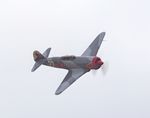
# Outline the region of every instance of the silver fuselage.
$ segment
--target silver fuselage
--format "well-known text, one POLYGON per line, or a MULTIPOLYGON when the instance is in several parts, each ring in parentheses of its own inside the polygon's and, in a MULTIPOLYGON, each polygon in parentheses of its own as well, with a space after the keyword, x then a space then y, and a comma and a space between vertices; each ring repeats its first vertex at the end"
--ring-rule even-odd
MULTIPOLYGON (((83 56, 74 56, 73 58, 67 59, 64 58, 65 56, 61 57, 52 57, 47 59, 47 63, 45 65, 57 68, 70 69, 81 68, 85 68, 89 69, 88 66, 88 64, 92 63, 93 58, 96 58, 92 56, 81 57, 83 56)), ((101 66, 100 64, 98 68, 101 66)), ((98 58, 100 57, 95 57, 98 58)))
POLYGON ((67 59, 69 60, 65 59, 62 59, 62 57, 52 57, 47 59, 48 62, 47 66, 49 66, 59 68, 68 69, 81 68, 85 68, 87 64, 88 64, 92 61, 92 57, 86 57, 76 56, 75 59, 67 59))

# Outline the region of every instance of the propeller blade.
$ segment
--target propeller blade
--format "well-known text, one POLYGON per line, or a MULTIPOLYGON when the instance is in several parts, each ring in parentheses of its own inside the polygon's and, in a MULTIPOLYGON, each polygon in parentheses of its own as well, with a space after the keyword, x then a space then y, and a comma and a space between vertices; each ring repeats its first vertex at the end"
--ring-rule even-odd
POLYGON ((92 70, 93 77, 94 76, 97 74, 97 70, 92 70))
POLYGON ((104 63, 101 68, 103 75, 106 75, 107 74, 109 65, 108 62, 104 62, 104 63))

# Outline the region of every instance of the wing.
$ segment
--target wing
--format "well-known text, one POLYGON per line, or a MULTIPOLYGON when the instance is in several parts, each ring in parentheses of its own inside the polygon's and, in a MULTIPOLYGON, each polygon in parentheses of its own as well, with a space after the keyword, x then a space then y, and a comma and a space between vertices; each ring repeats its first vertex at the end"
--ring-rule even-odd
POLYGON ((73 69, 69 70, 69 71, 65 78, 60 85, 56 91, 55 94, 58 95, 64 91, 66 89, 72 84, 80 77, 88 71, 89 70, 81 69, 73 69))
POLYGON ((105 32, 103 32, 99 34, 96 38, 85 51, 82 55, 83 56, 96 56, 99 48, 100 47, 102 42, 105 35, 105 32))

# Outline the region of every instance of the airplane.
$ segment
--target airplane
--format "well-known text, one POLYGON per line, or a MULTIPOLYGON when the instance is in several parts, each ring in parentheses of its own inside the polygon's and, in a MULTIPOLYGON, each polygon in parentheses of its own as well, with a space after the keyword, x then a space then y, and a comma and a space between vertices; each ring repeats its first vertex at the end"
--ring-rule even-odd
POLYGON ((42 65, 58 68, 65 69, 69 70, 68 71, 68 72, 64 79, 61 83, 59 87, 57 89, 55 93, 55 95, 58 95, 68 88, 71 85, 78 79, 83 75, 91 70, 96 70, 100 68, 104 63, 101 59, 100 57, 96 56, 99 49, 102 43, 103 39, 105 35, 105 32, 101 32, 90 45, 84 52, 81 56, 73 56, 73 55, 57 57, 52 57, 48 58, 49 54, 50 54, 51 48, 48 48, 42 55, 39 51, 35 50, 33 53, 33 58, 35 62, 35 63, 31 71, 32 72, 33 72, 39 67, 42 65))

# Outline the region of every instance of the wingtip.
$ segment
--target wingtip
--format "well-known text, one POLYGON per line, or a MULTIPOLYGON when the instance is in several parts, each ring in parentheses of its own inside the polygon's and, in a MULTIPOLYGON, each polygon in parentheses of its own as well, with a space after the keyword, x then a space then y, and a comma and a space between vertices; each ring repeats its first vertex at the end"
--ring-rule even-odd
POLYGON ((55 95, 60 95, 61 93, 62 92, 57 92, 56 90, 55 95))
POLYGON ((31 72, 34 72, 34 69, 32 67, 31 72))
POLYGON ((31 72, 34 72, 34 70, 31 70, 31 72))
POLYGON ((58 88, 55 93, 55 95, 58 95, 62 93, 62 90, 61 92, 59 88, 58 88))
POLYGON ((102 35, 105 36, 106 32, 101 32, 102 35))
POLYGON ((51 47, 49 47, 48 50, 51 50, 51 47))
POLYGON ((104 38, 106 33, 105 32, 101 32, 97 37, 96 39, 99 39, 97 40, 102 39, 104 38))

